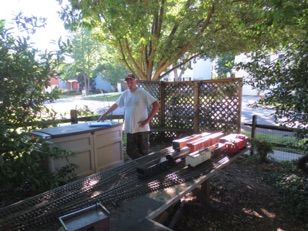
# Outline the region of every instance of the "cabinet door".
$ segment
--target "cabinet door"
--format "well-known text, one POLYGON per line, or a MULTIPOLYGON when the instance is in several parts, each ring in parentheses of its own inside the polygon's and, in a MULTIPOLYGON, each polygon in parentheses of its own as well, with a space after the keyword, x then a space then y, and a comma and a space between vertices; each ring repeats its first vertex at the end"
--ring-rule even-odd
POLYGON ((122 130, 122 126, 117 126, 97 131, 93 134, 94 138, 94 150, 95 162, 96 172, 110 168, 119 165, 123 163, 122 130))
MULTIPOLYGON (((89 132, 84 134, 73 135, 62 137, 52 139, 52 142, 61 148, 68 150, 73 152, 73 155, 68 158, 68 162, 79 165, 75 172, 79 178, 90 174, 95 173, 94 155, 93 144, 93 135, 89 132)), ((58 170, 62 167, 68 164, 67 160, 64 158, 58 159, 52 158, 48 158, 48 166, 50 171, 54 172, 58 170)))

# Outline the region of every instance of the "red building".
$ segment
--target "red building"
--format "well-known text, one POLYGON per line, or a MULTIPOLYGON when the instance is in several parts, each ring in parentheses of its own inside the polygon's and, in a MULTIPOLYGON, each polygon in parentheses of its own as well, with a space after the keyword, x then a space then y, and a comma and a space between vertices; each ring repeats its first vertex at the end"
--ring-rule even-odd
POLYGON ((79 91, 79 84, 77 80, 70 80, 66 81, 66 86, 68 90, 75 91, 79 91))
POLYGON ((51 92, 53 89, 57 87, 57 88, 62 89, 73 91, 79 91, 79 84, 77 80, 73 80, 63 81, 61 80, 57 77, 51 77, 49 81, 50 86, 47 88, 46 89, 47 92, 51 92))

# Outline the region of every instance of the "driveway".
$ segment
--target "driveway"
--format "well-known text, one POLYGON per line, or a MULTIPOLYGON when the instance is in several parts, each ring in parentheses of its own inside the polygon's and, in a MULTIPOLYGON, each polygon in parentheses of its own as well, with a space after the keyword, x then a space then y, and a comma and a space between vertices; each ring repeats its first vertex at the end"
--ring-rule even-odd
MULTIPOLYGON (((76 96, 78 97, 74 97, 63 99, 59 99, 57 100, 53 103, 46 103, 45 106, 56 111, 59 115, 69 115, 71 110, 75 109, 78 110, 88 109, 96 114, 101 114, 109 108, 114 102, 115 101, 108 101, 107 99, 102 101, 92 100, 85 100, 83 96, 76 96)), ((116 114, 116 115, 124 113, 123 109, 118 108, 111 114, 116 114)))
MULTIPOLYGON (((60 115, 70 115, 70 110, 75 109, 83 109, 87 108, 92 111, 96 114, 101 114, 109 108, 115 101, 108 101, 107 99, 103 101, 89 100, 85 100, 83 96, 74 97, 65 99, 60 99, 53 103, 47 103, 46 106, 51 109, 54 109, 60 115)), ((273 113, 276 111, 271 109, 256 108, 252 108, 247 105, 250 103, 256 101, 260 98, 256 96, 242 96, 242 104, 241 123, 252 123, 252 115, 257 115, 257 121, 259 124, 272 125, 279 125, 275 123, 273 113)), ((119 108, 112 113, 116 115, 120 115, 124 113, 123 109, 119 108)))
POLYGON ((257 115, 257 122, 258 124, 279 126, 279 124, 275 122, 274 115, 275 111, 274 109, 254 108, 247 106, 250 104, 259 100, 259 96, 243 96, 242 99, 242 103, 241 122, 244 123, 252 123, 252 117, 253 115, 257 115))
MULTIPOLYGON (((64 99, 60 99, 53 103, 46 104, 46 106, 53 109, 58 112, 58 115, 70 114, 70 110, 75 109, 80 109, 87 108, 92 111, 96 114, 101 114, 105 111, 114 103, 106 100, 102 101, 89 100, 85 100, 82 96, 78 97, 64 99)), ((252 123, 252 115, 257 115, 257 123, 265 125, 279 125, 275 123, 273 113, 276 111, 271 109, 256 108, 252 108, 247 105, 253 102, 259 100, 259 97, 253 96, 242 96, 242 111, 241 115, 242 129, 249 132, 251 131, 251 127, 243 125, 243 123, 252 123)), ((297 159, 300 157, 291 153, 287 153, 279 151, 275 151, 274 158, 286 160, 297 159)), ((118 108, 112 113, 116 115, 120 115, 124 113, 123 109, 118 108)), ((272 130, 267 130, 261 129, 264 134, 264 132, 272 133, 272 130)), ((290 132, 281 132, 281 134, 292 135, 290 132)), ((258 127, 257 132, 260 130, 258 127)))

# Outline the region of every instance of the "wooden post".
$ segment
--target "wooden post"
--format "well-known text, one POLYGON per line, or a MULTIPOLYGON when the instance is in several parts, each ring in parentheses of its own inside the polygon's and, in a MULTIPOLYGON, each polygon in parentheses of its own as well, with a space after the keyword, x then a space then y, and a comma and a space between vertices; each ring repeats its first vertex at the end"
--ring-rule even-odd
MULTIPOLYGON (((251 136, 252 141, 255 137, 256 130, 257 120, 257 115, 253 115, 252 118, 252 123, 251 136)), ((250 154, 251 156, 254 155, 254 146, 252 142, 250 150, 250 154)))
POLYGON ((204 182, 201 185, 201 191, 203 195, 204 193, 205 197, 205 203, 207 203, 207 205, 210 201, 210 178, 208 179, 204 182))
POLYGON ((71 124, 77 124, 78 122, 77 110, 70 110, 71 124))
POLYGON ((196 197, 198 201, 205 204, 209 204, 210 200, 210 178, 207 179, 192 191, 192 195, 196 197))
POLYGON ((199 133, 199 82, 195 81, 194 82, 194 110, 193 108, 194 112, 194 117, 193 122, 194 120, 194 125, 193 129, 195 134, 199 133))
POLYGON ((238 97, 238 119, 237 123, 238 123, 237 129, 237 133, 240 133, 241 131, 241 119, 242 103, 242 80, 240 77, 238 87, 237 86, 238 97))
MULTIPOLYGON (((166 90, 165 92, 166 86, 165 82, 161 81, 159 85, 160 89, 160 106, 161 104, 160 113, 160 120, 159 127, 165 127, 165 108, 166 101, 165 103, 166 94, 166 90)), ((163 141, 165 137, 165 131, 161 131, 163 132, 158 132, 160 137, 163 141)))
POLYGON ((161 107, 160 110, 160 125, 158 126, 163 127, 165 126, 165 116, 164 118, 165 112, 165 98, 166 94, 165 91, 166 85, 165 83, 161 81, 159 85, 159 99, 161 107))

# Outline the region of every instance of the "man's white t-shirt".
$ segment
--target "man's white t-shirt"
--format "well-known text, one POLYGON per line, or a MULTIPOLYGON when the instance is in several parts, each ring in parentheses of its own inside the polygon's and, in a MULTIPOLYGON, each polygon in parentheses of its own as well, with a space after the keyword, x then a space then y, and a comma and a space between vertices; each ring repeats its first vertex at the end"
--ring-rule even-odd
POLYGON ((148 115, 148 106, 152 105, 157 100, 145 90, 141 88, 137 88, 134 92, 130 92, 129 89, 123 92, 116 102, 119 107, 124 107, 124 133, 133 133, 150 131, 149 123, 144 126, 143 128, 139 127, 139 122, 147 119, 148 115))

